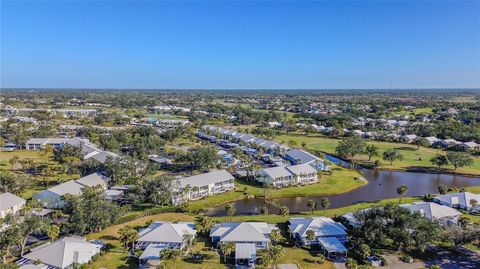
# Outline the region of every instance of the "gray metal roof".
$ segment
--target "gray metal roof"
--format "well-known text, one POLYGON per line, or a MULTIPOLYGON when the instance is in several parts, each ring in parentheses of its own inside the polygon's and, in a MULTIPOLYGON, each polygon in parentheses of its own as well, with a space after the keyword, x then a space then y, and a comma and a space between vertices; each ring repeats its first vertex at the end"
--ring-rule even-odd
POLYGON ((286 155, 290 156, 293 159, 297 160, 301 160, 301 163, 308 163, 316 161, 320 161, 321 159, 303 150, 297 149, 291 149, 286 152, 286 155))
POLYGON ((192 187, 200 187, 212 184, 229 180, 233 180, 234 178, 232 175, 225 170, 218 170, 210 172, 194 176, 182 178, 178 180, 181 188, 185 187, 185 186, 189 185, 192 187))
POLYGON ((256 257, 256 247, 254 243, 237 243, 235 246, 235 259, 255 259, 256 257))
POLYGON ((288 170, 283 166, 279 166, 281 167, 276 167, 266 168, 262 169, 267 175, 274 179, 277 178, 290 176, 292 175, 289 170, 288 170))
POLYGON ((298 164, 300 165, 286 166, 285 168, 295 175, 304 174, 308 174, 317 173, 317 172, 311 165, 307 164, 298 164))
POLYGON ((196 230, 194 230, 194 224, 187 222, 178 223, 162 222, 158 221, 151 224, 145 229, 139 232, 139 242, 154 242, 177 243, 181 243, 184 241, 183 236, 186 234, 196 235, 196 230))
POLYGON ((314 217, 312 218, 292 218, 289 220, 290 224, 289 227, 292 233, 297 233, 302 237, 306 236, 306 230, 313 230, 316 236, 339 236, 348 235, 345 231, 346 229, 343 225, 334 221, 330 218, 322 217, 314 217))
POLYGON ((61 196, 68 194, 77 195, 81 193, 84 187, 84 186, 78 183, 74 180, 71 180, 53 187, 46 190, 57 194, 61 196))
POLYGON ((108 180, 109 179, 105 176, 98 173, 93 173, 91 174, 76 180, 76 182, 84 186, 94 187, 99 185, 104 186, 108 180))
POLYGON ((3 193, 0 193, 0 211, 4 211, 9 209, 16 205, 18 205, 26 202, 26 200, 11 193, 7 192, 3 193))
POLYGON ((214 225, 210 232, 210 236, 216 236, 220 237, 220 241, 225 242, 270 242, 269 235, 273 229, 277 228, 273 225, 269 225, 264 222, 225 222, 218 224, 214 225))
POLYGON ((72 263, 77 262, 75 257, 81 256, 82 257, 89 256, 91 257, 97 253, 98 253, 101 246, 85 241, 85 239, 77 237, 66 237, 52 243, 48 243, 33 249, 31 252, 22 257, 34 261, 40 260, 44 264, 60 268, 65 268, 71 265, 72 263))
POLYGON ((444 205, 440 205, 436 203, 428 202, 418 202, 411 204, 404 204, 400 206, 405 208, 412 212, 420 212, 421 215, 430 220, 446 218, 451 218, 456 217, 462 214, 462 213, 450 207, 444 205))

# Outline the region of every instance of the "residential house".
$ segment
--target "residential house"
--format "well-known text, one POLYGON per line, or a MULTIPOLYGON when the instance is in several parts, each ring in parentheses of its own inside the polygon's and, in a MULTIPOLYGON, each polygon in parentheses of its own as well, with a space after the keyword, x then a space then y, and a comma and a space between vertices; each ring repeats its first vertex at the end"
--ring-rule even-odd
POLYGON ((461 151, 472 151, 480 149, 480 145, 473 141, 469 141, 471 142, 467 142, 459 144, 455 146, 455 149, 461 151))
POLYGON ((194 239, 196 235, 195 225, 190 222, 182 222, 176 223, 157 221, 152 223, 146 228, 139 232, 136 247, 145 251, 139 256, 140 264, 149 263, 153 263, 160 260, 160 251, 165 248, 182 249, 188 244, 187 237, 188 236, 194 239))
POLYGON ((55 186, 43 191, 35 193, 32 197, 32 200, 37 200, 43 207, 48 208, 63 208, 65 205, 64 196, 68 194, 76 196, 81 194, 81 193, 85 187, 94 187, 98 186, 105 190, 107 185, 108 178, 98 173, 94 173, 87 176, 81 178, 77 180, 71 180, 61 184, 55 186))
POLYGON ((172 204, 177 205, 187 201, 199 199, 207 196, 225 192, 234 189, 235 185, 233 176, 225 170, 217 170, 211 172, 179 179, 175 185, 173 191, 172 204))
POLYGON ((19 263, 22 264, 35 264, 40 263, 51 269, 62 269, 71 268, 72 264, 84 264, 89 262, 93 256, 99 253, 102 247, 102 245, 87 242, 84 238, 71 236, 73 237, 65 237, 52 243, 47 243, 33 249, 28 253, 23 256, 19 263))
POLYGON ((438 203, 442 205, 445 205, 450 207, 457 208, 469 211, 474 211, 479 210, 480 206, 480 194, 476 194, 469 192, 458 192, 456 193, 450 193, 437 196, 433 198, 433 201, 438 203), (472 206, 472 201, 476 201, 477 206, 475 207, 472 206))
POLYGON ((265 223, 266 222, 224 222, 222 223, 216 224, 211 228, 210 233, 211 242, 215 244, 227 242, 240 243, 247 243, 254 244, 256 250, 261 249, 267 249, 271 240, 269 238, 271 231, 278 228, 274 225, 265 223))
POLYGON ((0 218, 4 218, 6 215, 10 214, 14 215, 24 207, 26 203, 26 200, 11 193, 7 192, 3 193, 0 193, 0 218))
POLYGON ((440 139, 436 137, 430 136, 431 137, 426 137, 424 138, 428 141, 430 145, 432 145, 437 142, 441 140, 442 139, 440 139))
POLYGON ((302 245, 319 245, 327 255, 334 254, 346 254, 347 251, 343 244, 348 241, 346 230, 348 229, 340 223, 334 221, 330 218, 322 217, 313 217, 309 218, 290 218, 288 226, 292 237, 302 245), (307 235, 310 230, 314 232, 314 240, 309 240, 307 235))
POLYGON ((317 240, 309 241, 307 239, 307 230, 314 230, 316 239, 324 237, 333 237, 337 238, 340 242, 344 242, 348 241, 346 230, 348 229, 340 223, 334 221, 330 218, 324 217, 313 217, 309 218, 290 218, 288 226, 290 230, 292 237, 297 240, 300 244, 305 245, 319 244, 317 240))
POLYGON ((67 139, 65 138, 31 138, 26 142, 25 146, 27 150, 37 150, 44 149, 47 145, 51 145, 54 149, 60 149, 66 143, 67 139))
POLYGON ((429 220, 434 221, 438 221, 443 224, 457 224, 458 218, 462 213, 453 208, 435 203, 429 202, 416 202, 412 204, 404 204, 399 206, 407 209, 411 212, 418 212, 424 217, 429 220))
POLYGON ((285 154, 284 158, 289 161, 294 165, 301 164, 309 164, 313 167, 318 171, 326 171, 331 169, 331 167, 325 164, 323 160, 306 151, 299 149, 288 149, 285 154))
POLYGON ((411 135, 404 135, 399 138, 401 142, 409 144, 414 142, 417 137, 417 135, 413 134, 409 134, 411 135))

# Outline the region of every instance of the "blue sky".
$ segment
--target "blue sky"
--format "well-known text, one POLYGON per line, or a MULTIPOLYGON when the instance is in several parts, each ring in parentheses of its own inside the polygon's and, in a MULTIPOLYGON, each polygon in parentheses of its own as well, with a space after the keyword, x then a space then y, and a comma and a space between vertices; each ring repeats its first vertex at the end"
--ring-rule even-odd
POLYGON ((288 1, 237 2, 229 1, 221 2, 185 1, 179 2, 131 1, 1 1, 1 87, 106 88, 258 88, 285 89, 289 88, 310 89, 349 88, 435 88, 480 87, 480 1, 428 1, 310 2, 288 1))

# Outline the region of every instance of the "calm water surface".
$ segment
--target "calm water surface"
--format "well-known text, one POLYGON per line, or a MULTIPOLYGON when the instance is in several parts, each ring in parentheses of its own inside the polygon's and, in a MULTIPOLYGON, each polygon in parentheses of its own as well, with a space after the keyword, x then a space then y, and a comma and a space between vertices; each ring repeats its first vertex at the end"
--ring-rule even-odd
MULTIPOLYGON (((463 176, 444 174, 433 174, 393 171, 389 171, 369 169, 361 169, 360 171, 368 181, 368 184, 354 190, 345 193, 334 195, 299 197, 294 197, 274 199, 275 203, 289 207, 291 213, 295 212, 308 211, 307 205, 307 201, 311 199, 316 200, 319 205, 321 198, 327 197, 331 203, 330 208, 336 208, 351 205, 356 203, 398 197, 396 190, 400 185, 404 185, 408 186, 408 196, 419 196, 430 193, 438 193, 437 186, 444 185, 449 188, 454 187, 460 188, 472 186, 480 186, 480 178, 476 178, 463 176)), ((265 205, 265 200, 257 197, 252 199, 245 199, 234 202, 233 204, 236 209, 238 214, 253 214, 257 213, 259 208, 265 205)), ((212 209, 208 211, 207 215, 221 215, 225 214, 223 205, 212 209)), ((278 209, 271 205, 267 205, 271 213, 277 213, 278 209)), ((337 164, 340 160, 332 156, 327 156, 328 159, 337 164)))

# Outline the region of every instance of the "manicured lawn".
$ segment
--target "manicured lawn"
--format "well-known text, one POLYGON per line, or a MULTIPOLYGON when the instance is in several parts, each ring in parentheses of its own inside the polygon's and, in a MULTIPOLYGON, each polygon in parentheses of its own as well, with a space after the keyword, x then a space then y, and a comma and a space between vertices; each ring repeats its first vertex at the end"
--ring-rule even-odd
MULTIPOLYGON (((283 188, 281 189, 268 189, 268 196, 271 198, 275 198, 297 196, 330 195, 349 191, 366 184, 366 181, 358 180, 353 179, 360 176, 358 172, 342 168, 334 168, 333 175, 322 175, 319 183, 303 186, 283 188)), ((228 192, 223 194, 211 196, 204 199, 189 203, 188 210, 192 212, 195 212, 199 210, 216 206, 239 200, 245 197, 244 191, 249 195, 253 195, 257 197, 261 197, 265 196, 265 190, 263 187, 252 182, 242 181, 236 181, 236 190, 228 192)))
MULTIPOLYGON (((122 227, 129 225, 137 229, 146 226, 147 222, 152 221, 168 221, 172 222, 185 221, 194 221, 195 215, 180 213, 162 213, 160 214, 144 217, 122 224, 111 226, 101 232, 88 235, 87 239, 98 239, 103 241, 112 245, 112 248, 105 254, 99 258, 86 268, 134 268, 136 260, 127 258, 127 254, 123 252, 122 246, 118 240, 118 230, 122 227)), ((198 251, 206 258, 200 262, 196 262, 188 258, 181 259, 176 264, 176 268, 229 268, 222 263, 222 258, 216 252, 209 249, 210 245, 204 238, 199 238, 199 240, 193 249, 194 252, 198 251)), ((303 269, 311 269, 315 268, 324 269, 329 269, 334 267, 329 261, 322 264, 317 264, 310 261, 318 254, 306 249, 286 246, 278 263, 291 263, 296 264, 303 269)), ((216 222, 231 221, 263 221, 269 223, 278 225, 285 228, 285 223, 291 217, 324 216, 323 210, 317 210, 311 215, 307 213, 291 215, 287 217, 272 214, 266 215, 247 215, 227 217, 215 217, 211 218, 216 222)), ((399 199, 389 199, 376 203, 364 203, 336 209, 328 209, 325 214, 331 217, 340 215, 376 205, 391 202, 397 203, 399 199)), ((420 199, 407 197, 402 199, 402 203, 411 203, 420 199)))
MULTIPOLYGON (((420 168, 424 167, 429 168, 433 168, 430 159, 437 154, 446 154, 446 152, 438 149, 427 148, 421 147, 418 151, 416 146, 407 144, 382 142, 370 140, 366 140, 366 143, 373 144, 379 148, 380 156, 383 151, 390 149, 394 149, 399 151, 403 156, 403 160, 399 161, 395 161, 391 166, 389 162, 384 161, 381 156, 373 157, 369 163, 366 154, 355 158, 366 164, 371 164, 376 160, 380 160, 382 169, 392 169, 399 170, 420 168)), ((335 154, 335 147, 337 146, 339 139, 329 138, 322 136, 305 136, 304 134, 296 133, 297 134, 280 135, 275 138, 276 141, 286 143, 291 140, 297 142, 297 146, 300 146, 305 141, 307 149, 318 150, 328 153, 335 154)), ((463 168, 458 168, 456 172, 461 173, 480 175, 480 157, 474 157, 474 166, 463 168)), ((446 167, 451 171, 453 171, 453 167, 451 166, 446 167)))

